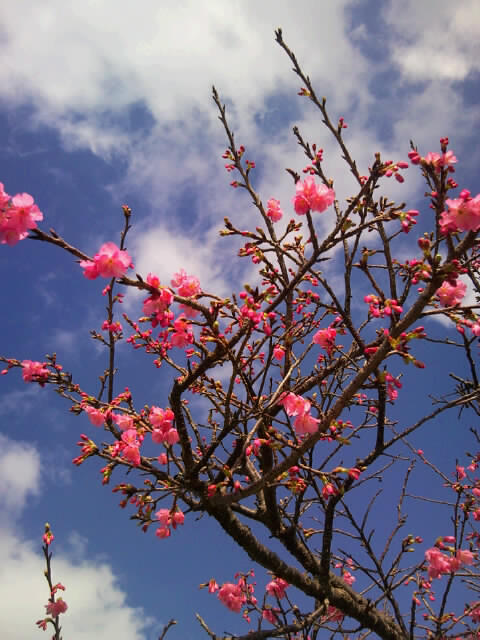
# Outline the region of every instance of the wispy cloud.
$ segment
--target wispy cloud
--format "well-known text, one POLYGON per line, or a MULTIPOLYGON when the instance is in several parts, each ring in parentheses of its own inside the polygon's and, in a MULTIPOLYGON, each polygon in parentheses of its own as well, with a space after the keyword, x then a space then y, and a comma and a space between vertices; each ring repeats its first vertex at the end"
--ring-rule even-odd
MULTIPOLYGON (((48 599, 41 551, 41 531, 35 543, 25 538, 21 526, 21 517, 30 497, 39 494, 43 475, 40 452, 32 445, 23 441, 17 441, 0 434, 0 482, 2 489, 0 496, 0 594, 0 624, 4 640, 25 640, 35 634, 35 621, 42 618, 45 612, 44 606, 48 599)), ((89 549, 89 541, 73 531, 66 550, 55 550, 55 574, 68 587, 64 597, 70 607, 62 623, 65 634, 74 640, 92 637, 109 640, 113 637, 125 640, 145 640, 145 629, 159 624, 140 609, 128 605, 125 592, 120 586, 114 571, 108 562, 81 552, 89 549)))
POLYGON ((40 400, 41 389, 36 385, 30 385, 30 386, 2 394, 2 401, 0 404, 0 415, 22 414, 26 414, 33 410, 40 400))
POLYGON ((37 450, 30 443, 12 440, 0 433, 0 484, 2 488, 0 495, 0 511, 8 512, 10 516, 17 518, 24 506, 29 495, 38 494, 40 481, 40 456, 37 450))

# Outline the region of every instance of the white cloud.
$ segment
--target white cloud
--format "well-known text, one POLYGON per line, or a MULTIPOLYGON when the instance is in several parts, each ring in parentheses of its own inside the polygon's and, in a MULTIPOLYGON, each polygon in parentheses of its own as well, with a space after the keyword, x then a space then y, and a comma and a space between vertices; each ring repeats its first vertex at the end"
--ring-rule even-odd
MULTIPOLYGON (((81 563, 73 562, 67 554, 54 552, 52 566, 54 583, 59 581, 67 588, 64 593, 59 592, 70 607, 61 618, 63 637, 73 640, 86 640, 93 637, 105 640, 116 638, 123 640, 145 640, 144 630, 154 621, 146 617, 142 609, 130 607, 126 601, 126 594, 118 584, 114 573, 108 564, 96 562, 95 558, 81 563)), ((45 616, 45 605, 48 600, 48 586, 43 575, 45 569, 40 540, 33 542, 23 539, 19 532, 0 527, 0 600, 2 604, 0 611, 0 623, 4 640, 29 640, 42 632, 36 630, 35 622, 45 616)))
MULTIPOLYGON (((385 4, 379 17, 386 21, 383 55, 372 64, 359 48, 369 35, 363 24, 347 29, 348 11, 358 3, 352 0, 325 4, 304 0, 301 12, 287 0, 256 3, 210 1, 207 5, 189 0, 161 3, 145 0, 141 9, 125 4, 87 1, 73 7, 56 0, 32 7, 28 0, 20 0, 0 8, 3 31, 0 48, 7 63, 0 70, 3 100, 12 107, 25 103, 33 106, 32 126, 48 125, 60 133, 66 149, 85 148, 108 159, 113 154, 121 154, 127 165, 122 183, 109 186, 116 203, 133 192, 141 192, 152 207, 146 219, 142 214, 143 233, 137 225, 128 240, 136 252, 138 271, 145 275, 151 269, 167 281, 179 266, 198 275, 205 288, 227 295, 241 277, 223 269, 232 256, 231 240, 218 241, 217 230, 225 214, 241 227, 257 226, 259 218, 248 198, 227 186, 232 177, 225 174, 220 156, 227 143, 209 93, 213 82, 218 88, 239 144, 243 143, 260 168, 253 179, 261 198, 279 197, 289 218, 293 185, 283 170, 288 166, 298 170, 307 164, 288 129, 282 95, 299 101, 297 123, 305 137, 324 147, 326 173, 333 178, 340 199, 352 194, 353 182, 329 132, 321 128, 321 116, 306 99, 295 98, 302 81, 290 71, 291 63, 273 40, 274 27, 283 26, 285 39, 314 83, 319 96, 326 95, 332 120, 343 114, 350 125, 344 136, 362 172, 366 173, 376 151, 382 151, 384 158, 405 159, 410 137, 429 151, 443 134, 463 143, 478 119, 478 110, 466 107, 455 83, 478 68, 478 22, 470 18, 480 11, 474 1, 433 3, 385 4), (387 145, 374 115, 380 110, 383 117, 391 113, 391 135, 387 145), (383 74, 381 89, 375 85, 377 74, 383 74), (135 121, 135 108, 144 114, 135 121)), ((405 185, 384 181, 386 194, 403 200, 419 192, 420 173, 411 168, 405 185)), ((328 215, 317 219, 318 229, 328 224, 328 215)))
POLYGON ((14 413, 17 415, 27 413, 33 409, 40 399, 41 391, 40 387, 36 385, 29 385, 28 387, 8 392, 2 395, 2 401, 0 405, 0 415, 10 415, 14 413))
MULTIPOLYGON (((141 11, 132 5, 119 6, 114 2, 85 2, 74 8, 56 0, 34 7, 25 0, 4 6, 1 11, 3 29, 2 48, 9 62, 0 71, 4 97, 12 103, 30 99, 35 103, 39 120, 58 128, 71 143, 91 141, 106 147, 115 142, 108 139, 106 121, 111 117, 140 102, 161 122, 191 120, 197 110, 209 112, 209 88, 213 82, 218 83, 225 95, 234 96, 237 108, 249 111, 269 93, 284 85, 284 69, 277 64, 281 53, 272 44, 274 27, 284 24, 299 54, 315 65, 316 74, 325 76, 329 85, 334 73, 350 76, 357 71, 345 55, 337 55, 340 48, 347 53, 351 48, 343 30, 343 12, 348 2, 335 2, 327 12, 315 2, 306 2, 302 16, 287 0, 253 6, 238 1, 226 5, 218 0, 205 5, 191 1, 158 3, 151 0, 143 2, 141 11), (318 58, 308 43, 316 41, 322 21, 321 36, 326 46, 324 55, 318 58)), ((117 144, 125 142, 118 124, 110 129, 118 135, 117 144)), ((348 92, 346 83, 340 92, 348 92)))
MULTIPOLYGON (((36 632, 35 622, 45 616, 44 606, 48 599, 48 587, 43 574, 45 566, 41 549, 41 535, 34 541, 25 539, 20 523, 20 517, 27 504, 29 496, 39 495, 43 476, 40 453, 29 443, 10 439, 0 433, 0 483, 2 490, 0 497, 0 596, 0 626, 3 640, 30 640, 36 632)), ((72 531, 66 551, 55 551, 53 562, 54 582, 62 582, 67 588, 63 598, 70 606, 62 621, 64 636, 72 640, 86 640, 93 637, 103 640, 110 640, 114 637, 123 640, 145 640, 144 630, 156 622, 145 616, 143 610, 128 605, 125 592, 118 583, 114 572, 108 563, 90 555, 89 560, 85 561, 88 540, 72 531)))
POLYGON ((0 496, 0 510, 8 511, 10 518, 21 512, 29 495, 34 495, 39 493, 40 467, 40 457, 38 452, 33 446, 26 442, 12 440, 0 433, 0 485, 2 489, 0 496))
POLYGON ((78 332, 76 331, 58 328, 52 330, 52 334, 49 343, 53 344, 55 349, 61 353, 71 353, 75 350, 78 345, 78 332))
POLYGON ((419 3, 414 0, 408 0, 401 3, 390 3, 385 14, 390 29, 393 57, 407 79, 415 81, 429 81, 435 78, 447 81, 463 81, 467 75, 480 70, 480 6, 476 0, 465 0, 454 3, 443 0, 419 3))

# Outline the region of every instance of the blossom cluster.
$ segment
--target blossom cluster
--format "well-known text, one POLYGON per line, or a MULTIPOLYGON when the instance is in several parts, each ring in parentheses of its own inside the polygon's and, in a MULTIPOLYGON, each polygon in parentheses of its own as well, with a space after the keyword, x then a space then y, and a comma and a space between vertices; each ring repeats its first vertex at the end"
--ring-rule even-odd
POLYGON ((37 228, 37 222, 43 220, 43 214, 35 203, 31 195, 24 193, 18 194, 12 197, 5 192, 3 183, 0 183, 0 244, 16 245, 19 241, 26 238, 30 230, 37 228))
POLYGON ((84 276, 88 279, 93 280, 100 276, 107 278, 118 278, 124 275, 129 267, 133 267, 131 258, 126 250, 121 250, 112 242, 107 242, 102 245, 99 250, 94 256, 93 260, 84 260, 80 262, 80 266, 84 269, 84 276))
POLYGON ((217 597, 227 608, 236 613, 239 613, 244 605, 248 602, 253 605, 257 605, 257 599, 253 596, 254 590, 254 585, 247 583, 246 576, 237 574, 234 578, 238 578, 236 583, 227 582, 220 587, 214 579, 210 580, 208 584, 208 589, 209 593, 214 593, 218 591, 217 597))
MULTIPOLYGON (((427 563, 427 568, 429 579, 439 578, 445 574, 450 574, 456 572, 463 565, 471 565, 474 560, 474 556, 472 552, 468 550, 457 549, 454 554, 448 555, 442 553, 438 547, 432 547, 425 552, 425 559, 427 563)), ((455 542, 454 538, 450 536, 444 536, 438 544, 443 548, 444 542, 448 543, 455 542)))
POLYGON ((364 302, 369 304, 369 313, 376 318, 382 318, 386 315, 391 316, 393 312, 398 314, 402 313, 403 309, 395 299, 387 299, 383 301, 377 296, 373 294, 370 294, 364 297, 364 302))
MULTIPOLYGON (((445 151, 441 154, 434 152, 428 152, 424 158, 421 157, 417 150, 413 150, 408 153, 409 158, 414 165, 422 164, 427 165, 432 165, 435 169, 436 173, 440 173, 442 169, 448 169, 452 174, 455 170, 453 166, 458 161, 452 150, 445 151)), ((442 145, 448 145, 448 138, 442 138, 440 141, 442 145)))
POLYGON ((152 441, 158 444, 165 443, 169 445, 172 445, 178 442, 179 438, 178 432, 173 426, 174 416, 173 411, 169 408, 164 409, 154 406, 150 408, 149 419, 154 428, 152 432, 152 441))
POLYGON ((175 529, 180 525, 184 524, 185 517, 183 512, 179 509, 174 510, 173 512, 166 509, 161 509, 155 513, 156 519, 160 524, 155 533, 158 538, 163 539, 170 537, 171 533, 170 527, 175 529))
MULTIPOLYGON (((159 326, 169 328, 170 334, 167 330, 163 335, 163 350, 165 351, 171 347, 184 348, 193 343, 194 337, 189 318, 193 318, 198 314, 198 310, 185 303, 180 304, 181 315, 175 318, 170 306, 174 301, 174 293, 167 287, 161 285, 158 276, 149 272, 146 281, 154 290, 149 297, 143 301, 143 313, 148 316, 153 327, 159 326), (170 335, 170 341, 167 340, 170 335)), ((184 298, 194 298, 201 293, 200 282, 196 276, 188 275, 182 268, 179 273, 175 273, 170 285, 178 290, 178 295, 184 298)), ((145 336, 148 334, 140 334, 140 337, 145 336)), ((133 339, 128 340, 133 343, 133 339)))
POLYGON ((337 333, 336 329, 332 327, 328 327, 330 328, 320 330, 316 332, 312 339, 313 343, 317 344, 327 351, 328 356, 330 357, 335 347, 335 340, 337 333))
POLYGON ((22 377, 25 382, 39 382, 43 386, 48 379, 49 372, 44 363, 28 360, 23 360, 21 364, 22 364, 22 377))
MULTIPOLYGON (((201 293, 201 289, 199 279, 195 276, 187 274, 183 268, 180 272, 176 273, 171 281, 171 287, 176 288, 179 296, 186 298, 193 298, 201 293)), ((198 311, 189 305, 185 304, 181 304, 180 307, 187 318, 197 317, 198 311)))
POLYGON ((451 307, 459 305, 465 296, 467 287, 465 283, 459 280, 458 279, 454 285, 453 285, 445 281, 436 292, 436 295, 440 303, 444 307, 451 307))
MULTIPOLYGON (((236 583, 230 582, 223 583, 221 587, 217 584, 216 580, 212 578, 208 583, 200 585, 202 588, 208 586, 209 593, 214 593, 218 592, 217 596, 224 606, 236 613, 240 613, 242 607, 250 605, 251 608, 256 608, 257 604, 257 598, 253 595, 255 590, 255 583, 249 583, 247 580, 249 576, 255 576, 252 570, 247 575, 239 574, 235 574, 236 583)), ((273 577, 271 581, 267 584, 265 590, 268 595, 280 600, 286 597, 286 590, 290 584, 283 579, 278 577, 273 577)), ((281 610, 270 606, 264 606, 262 609, 262 617, 273 624, 277 623, 278 619, 276 614, 281 610)), ((248 609, 244 611, 244 617, 249 622, 248 609)))
POLYGON ((149 285, 156 290, 147 298, 143 301, 143 313, 147 316, 152 316, 152 326, 156 327, 159 323, 162 328, 168 326, 173 319, 173 312, 168 310, 169 306, 174 302, 174 294, 168 287, 161 287, 159 277, 149 272, 146 279, 149 285))
POLYGON ((283 599, 286 595, 285 591, 290 584, 283 579, 278 577, 276 577, 266 585, 266 592, 270 595, 279 599, 283 599))
POLYGON ((53 616, 51 617, 56 617, 62 613, 65 613, 68 608, 67 604, 60 596, 56 601, 47 603, 45 606, 47 614, 53 616))
POLYGON ((276 199, 272 198, 267 201, 267 210, 266 214, 273 222, 277 222, 281 219, 283 215, 283 211, 280 207, 280 201, 276 199))
POLYGON ((303 215, 310 211, 323 212, 335 201, 335 194, 334 190, 324 185, 317 185, 313 177, 309 176, 303 182, 299 180, 296 184, 296 194, 293 199, 294 209, 298 215, 303 215))
POLYGON ((138 433, 136 429, 132 429, 129 429, 123 432, 121 436, 121 441, 117 441, 113 447, 113 455, 120 453, 122 457, 134 466, 138 466, 141 462, 140 453, 140 447, 144 437, 138 433))
POLYGON ((284 393, 278 403, 282 405, 288 416, 296 416, 294 423, 294 429, 298 435, 311 434, 316 432, 318 428, 319 419, 315 419, 310 414, 311 402, 291 392, 287 394, 284 393))
POLYGON ((448 210, 443 212, 440 219, 440 226, 442 233, 446 234, 461 231, 478 231, 480 228, 480 194, 472 198, 469 190, 462 190, 457 199, 447 199, 448 210))

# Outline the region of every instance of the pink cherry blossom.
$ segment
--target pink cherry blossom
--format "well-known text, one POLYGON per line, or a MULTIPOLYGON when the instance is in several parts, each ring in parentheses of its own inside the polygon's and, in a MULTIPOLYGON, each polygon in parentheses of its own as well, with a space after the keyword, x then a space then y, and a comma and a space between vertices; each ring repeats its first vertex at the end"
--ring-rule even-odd
POLYGON ((456 467, 456 471, 458 475, 458 479, 461 480, 465 478, 466 478, 465 468, 462 466, 457 465, 456 467))
POLYGON ((87 415, 90 421, 94 426, 99 427, 103 425, 105 420, 105 414, 101 411, 89 405, 85 405, 83 408, 87 415))
POLYGON ((450 572, 450 567, 449 558, 442 553, 436 548, 429 548, 425 553, 425 558, 427 562, 428 568, 428 573, 429 579, 437 578, 441 577, 442 574, 450 572))
POLYGON ((161 428, 171 428, 174 418, 174 413, 170 408, 162 409, 156 406, 152 406, 150 410, 149 417, 150 422, 156 427, 161 428))
POLYGON ((122 431, 126 431, 133 428, 134 426, 132 417, 128 415, 123 413, 119 414, 115 413, 112 413, 112 419, 122 431))
POLYGON ((316 185, 314 178, 309 175, 303 182, 298 181, 296 185, 296 194, 293 199, 295 212, 300 215, 306 214, 310 210, 312 211, 323 212, 334 202, 335 196, 334 190, 323 185, 316 185))
POLYGON ((453 164, 457 163, 457 159, 452 150, 449 150, 442 154, 440 163, 442 167, 448 167, 452 172, 452 168, 451 168, 453 164))
POLYGON ((134 429, 130 429, 122 433, 121 439, 125 446, 122 451, 122 457, 129 461, 132 465, 137 466, 140 464, 140 453, 139 451, 140 443, 137 439, 137 431, 134 429))
POLYGON ((163 539, 170 537, 171 533, 171 532, 170 528, 163 526, 156 529, 155 534, 158 538, 163 539))
POLYGON ((170 527, 176 529, 178 525, 184 525, 185 516, 181 510, 176 510, 173 514, 167 509, 160 509, 155 515, 161 526, 157 529, 156 534, 159 538, 164 538, 169 537, 171 532, 170 527))
POLYGON ((285 355, 285 348, 280 345, 276 345, 273 349, 273 356, 276 360, 280 360, 279 361, 283 359, 285 355))
POLYGON ((474 560, 474 555, 471 551, 467 550, 462 550, 460 549, 456 551, 456 557, 460 562, 461 564, 466 565, 472 565, 474 560))
POLYGON ((4 186, 0 182, 0 244, 7 244, 11 247, 28 236, 28 231, 37 227, 37 221, 43 220, 43 215, 34 202, 33 197, 26 193, 18 194, 12 198, 4 191, 4 186))
POLYGON ((86 260, 80 262, 80 266, 84 269, 84 276, 88 279, 94 279, 99 276, 107 278, 118 278, 124 275, 131 264, 131 258, 127 251, 121 250, 112 242, 108 242, 103 244, 95 255, 93 261, 86 260))
MULTIPOLYGON (((478 602, 470 605, 471 610, 468 614, 472 619, 472 623, 478 624, 480 621, 480 602, 478 602)), ((471 640, 473 640, 474 636, 471 636, 471 640)))
POLYGON ((266 586, 266 590, 269 595, 276 597, 279 599, 285 598, 285 592, 286 589, 290 584, 281 578, 276 577, 270 582, 266 586))
POLYGON ((447 199, 448 210, 443 212, 440 219, 440 226, 443 233, 454 232, 458 230, 463 231, 478 231, 480 228, 480 194, 471 199, 469 191, 465 190, 460 193, 460 198, 456 199, 447 199))
POLYGON ((323 487, 321 492, 324 499, 327 500, 332 496, 336 495, 338 494, 338 490, 333 484, 328 482, 323 487))
POLYGON ((354 480, 357 480, 361 474, 361 470, 355 467, 348 470, 348 476, 354 480))
MULTIPOLYGON (((143 313, 148 316, 165 312, 174 300, 174 295, 167 287, 161 287, 158 291, 158 293, 153 294, 144 300, 143 305, 143 313)), ((148 283, 148 276, 147 281, 148 283)))
POLYGON ((355 576, 354 576, 348 571, 344 571, 342 576, 344 581, 350 586, 352 586, 352 585, 356 580, 355 576))
POLYGON ((267 201, 267 210, 266 214, 273 222, 277 222, 281 219, 283 215, 283 211, 280 207, 280 201, 272 198, 267 201))
POLYGON ((218 592, 218 597, 225 606, 238 614, 241 610, 242 606, 246 601, 246 597, 240 585, 231 583, 224 583, 218 592))
POLYGON ((120 277, 125 274, 126 270, 130 267, 131 259, 127 251, 121 250, 112 242, 107 242, 101 246, 99 252, 95 256, 95 261, 100 276, 108 278, 116 277, 120 277))
POLYGON ((158 407, 153 406, 150 411, 149 418, 150 421, 154 427, 152 434, 152 440, 157 444, 168 443, 166 444, 173 445, 179 441, 179 436, 177 430, 173 428, 174 413, 169 407, 164 410, 158 407))
POLYGON ((309 412, 311 405, 309 401, 302 398, 302 397, 291 392, 283 395, 283 396, 279 402, 284 408, 288 416, 293 416, 303 415, 309 412))
POLYGON ((210 580, 208 584, 208 592, 212 594, 219 590, 220 587, 219 586, 214 578, 210 579, 210 580))
MULTIPOLYGON (((475 559, 473 553, 468 550, 457 550, 455 556, 448 556, 443 554, 438 548, 434 547, 429 549, 425 553, 425 558, 427 563, 427 567, 429 579, 439 578, 444 574, 452 573, 456 571, 463 565, 471 565, 475 559)), ((448 537, 444 537, 444 541, 448 541, 448 537)))
POLYGON ((25 382, 39 382, 44 384, 48 379, 49 372, 44 363, 28 360, 23 360, 21 364, 22 364, 22 377, 25 382))
POLYGON ((181 348, 185 348, 187 345, 192 343, 194 338, 190 323, 187 320, 184 316, 180 316, 175 320, 174 325, 175 332, 172 335, 171 342, 173 346, 181 348))
POLYGON ((11 198, 7 192, 6 191, 5 193, 4 184, 0 182, 0 211, 2 211, 8 204, 11 198))
POLYGON ((45 606, 47 614, 53 617, 58 617, 61 613, 65 613, 68 608, 67 604, 62 598, 58 598, 55 602, 50 602, 45 606))
POLYGON ((87 260, 80 261, 80 265, 84 270, 83 274, 85 278, 92 280, 96 279, 99 275, 97 266, 95 262, 87 260))
POLYGON ((201 292, 200 283, 197 277, 191 275, 187 275, 184 269, 181 269, 179 273, 174 274, 174 276, 171 282, 172 287, 177 288, 178 295, 186 298, 194 296, 201 292))
POLYGON ((317 432, 318 428, 319 419, 313 418, 308 412, 297 417, 294 423, 294 428, 297 434, 301 435, 306 434, 311 434, 317 432))
POLYGON ((319 345, 326 350, 330 357, 335 345, 335 340, 337 332, 335 328, 331 327, 330 328, 318 330, 313 337, 313 342, 319 345))
POLYGON ((181 510, 177 510, 173 513, 172 518, 172 525, 174 529, 179 525, 183 525, 184 523, 185 518, 184 514, 181 510))
POLYGON ((156 519, 159 521, 162 526, 169 526, 171 521, 170 511, 167 509, 163 508, 158 511, 155 514, 156 519))
POLYGON ((152 432, 152 441, 158 444, 166 443, 170 445, 176 444, 179 440, 179 435, 177 430, 173 428, 168 429, 154 429, 152 432))
POLYGON ((262 610, 262 618, 266 620, 272 624, 273 625, 277 624, 278 619, 275 611, 279 612, 281 611, 278 609, 266 608, 263 609, 262 610))
POLYGON ((440 154, 436 152, 428 152, 425 157, 424 159, 425 163, 430 164, 434 167, 437 172, 440 172, 442 160, 440 154))
POLYGON ((442 306, 447 307, 455 306, 461 303, 466 293, 467 288, 465 283, 457 279, 456 285, 452 285, 445 281, 439 289, 437 289, 436 294, 442 306))

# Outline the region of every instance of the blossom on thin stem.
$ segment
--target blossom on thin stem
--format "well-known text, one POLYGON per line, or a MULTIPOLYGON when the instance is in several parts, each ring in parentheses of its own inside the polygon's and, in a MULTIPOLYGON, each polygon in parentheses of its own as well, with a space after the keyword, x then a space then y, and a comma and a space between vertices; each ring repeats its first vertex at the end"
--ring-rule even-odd
POLYGON ((313 343, 317 344, 327 351, 328 356, 330 357, 335 347, 335 340, 337 333, 336 329, 332 327, 328 327, 330 328, 320 330, 316 332, 312 339, 313 343))
POLYGON ((22 377, 25 382, 39 382, 43 386, 48 379, 49 372, 44 363, 28 360, 23 360, 21 364, 22 364, 22 377))
POLYGON ((465 283, 458 279, 455 285, 449 284, 446 280, 436 292, 436 295, 443 307, 450 307, 459 305, 465 296, 467 287, 465 283))
POLYGON ((281 578, 276 577, 266 585, 266 590, 268 594, 275 597, 282 600, 285 596, 285 590, 290 585, 286 581, 281 578))
POLYGON ((0 183, 0 244, 6 244, 12 247, 28 236, 30 230, 37 228, 37 222, 43 220, 43 214, 35 203, 31 195, 24 193, 18 194, 12 197, 5 192, 3 183, 0 183))
POLYGON ((445 234, 458 231, 476 231, 480 230, 480 193, 472 199, 468 190, 464 190, 460 193, 460 197, 456 199, 447 199, 446 202, 448 209, 441 214, 440 221, 440 226, 443 233, 445 234))
POLYGON ((112 242, 108 242, 103 244, 95 255, 93 261, 89 260, 84 260, 80 262, 80 266, 84 269, 84 276, 88 279, 95 279, 100 276, 107 278, 118 278, 126 274, 127 269, 132 266, 131 258, 127 251, 121 250, 112 242))
POLYGON ((68 608, 67 604, 62 598, 58 598, 56 601, 47 603, 45 606, 47 614, 53 617, 58 617, 61 613, 65 613, 68 608))
POLYGON ((303 182, 299 181, 296 184, 296 194, 293 199, 294 209, 297 214, 303 215, 310 211, 324 212, 334 201, 335 197, 334 190, 323 185, 317 185, 313 177, 309 175, 303 182))
POLYGON ((280 207, 280 201, 276 199, 272 198, 267 201, 267 209, 266 214, 273 222, 277 222, 281 219, 283 215, 283 211, 280 207))
POLYGON ((54 536, 51 530, 49 523, 45 523, 45 532, 42 537, 44 543, 43 550, 47 567, 44 574, 50 589, 50 598, 45 606, 47 617, 40 620, 36 621, 36 625, 44 631, 50 623, 55 629, 55 634, 51 640, 60 640, 60 627, 58 623, 58 616, 67 611, 68 606, 61 596, 55 599, 57 591, 60 590, 65 591, 65 586, 60 583, 53 585, 52 581, 50 561, 51 557, 51 553, 49 553, 49 545, 54 541, 54 536))

